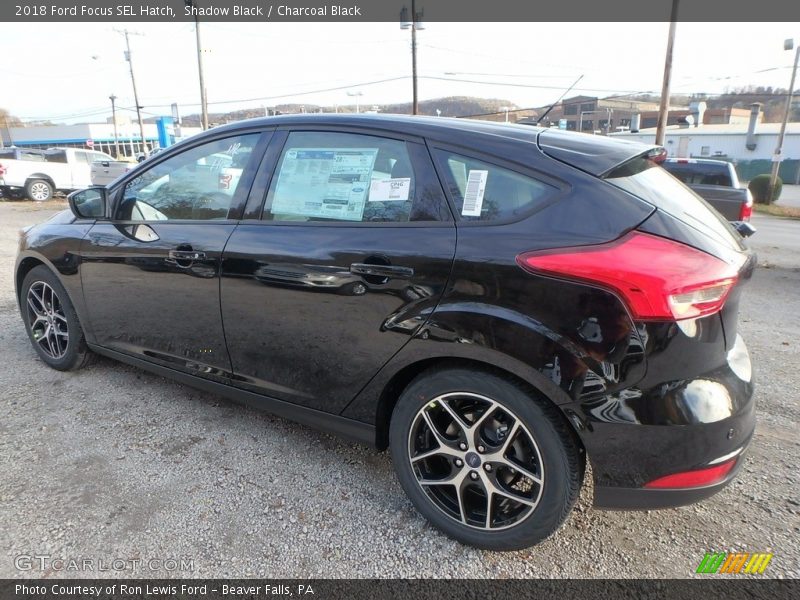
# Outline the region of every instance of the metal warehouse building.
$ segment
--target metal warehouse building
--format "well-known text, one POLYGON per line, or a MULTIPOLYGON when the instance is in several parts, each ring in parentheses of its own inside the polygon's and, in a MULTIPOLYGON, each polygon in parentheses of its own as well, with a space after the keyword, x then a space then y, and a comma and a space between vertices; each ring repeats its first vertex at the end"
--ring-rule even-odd
MULTIPOLYGON (((741 179, 748 180, 759 174, 770 173, 772 166, 772 156, 777 146, 781 123, 759 123, 759 108, 754 107, 749 124, 728 124, 673 126, 666 129, 664 146, 669 157, 708 158, 727 160, 734 163, 741 179)), ((800 123, 788 123, 783 144, 782 161, 779 174, 784 182, 800 184, 800 123)), ((638 131, 629 131, 611 134, 615 137, 655 144, 655 127, 638 131)))

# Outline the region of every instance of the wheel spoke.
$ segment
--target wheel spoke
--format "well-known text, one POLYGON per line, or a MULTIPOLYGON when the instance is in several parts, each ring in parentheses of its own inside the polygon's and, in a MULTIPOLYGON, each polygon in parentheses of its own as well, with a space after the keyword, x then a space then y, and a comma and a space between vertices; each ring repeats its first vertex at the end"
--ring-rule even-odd
POLYGON ((438 429, 434 424, 427 410, 428 409, 423 408, 422 415, 428 427, 435 436, 437 441, 441 447, 449 447, 448 440, 444 436, 438 429))
POLYGON ((35 300, 40 304, 41 310, 43 310, 47 307, 45 307, 43 297, 38 294, 37 293, 33 286, 29 289, 29 299, 30 301, 30 296, 33 296, 35 300))
POLYGON ((29 295, 27 299, 27 303, 30 308, 38 318, 43 318, 44 316, 42 309, 38 308, 34 302, 33 298, 29 295))
POLYGON ((519 430, 520 423, 517 418, 512 426, 505 439, 499 453, 503 457, 504 457, 511 443, 519 430))
POLYGON ((485 411, 476 421, 469 429, 473 432, 477 432, 480 428, 485 420, 492 414, 497 407, 497 403, 492 402, 488 408, 485 411))
POLYGON ((52 341, 56 349, 57 357, 59 357, 62 355, 62 351, 61 342, 56 330, 54 326, 51 331, 52 341))
POLYGON ((465 475, 463 471, 457 471, 445 477, 440 479, 424 479, 418 478, 419 483, 424 486, 441 485, 459 485, 463 482, 465 475))
POLYGON ((493 502, 494 493, 490 488, 486 488, 487 501, 486 514, 485 525, 484 525, 486 529, 490 529, 491 527, 492 502, 493 502))
POLYGON ((458 502, 460 517, 462 523, 466 524, 466 509, 464 504, 463 493, 463 484, 465 472, 461 476, 461 478, 459 482, 455 484, 456 494, 458 502))
POLYGON ((470 429, 470 426, 460 417, 452 407, 448 404, 446 399, 443 399, 438 402, 449 414, 456 424, 462 431, 465 437, 470 429))
POLYGON ((531 499, 511 492, 502 488, 495 486, 493 493, 497 495, 505 497, 522 504, 533 507, 536 506, 536 502, 531 499))
POLYGON ((499 464, 515 471, 524 477, 531 480, 538 485, 541 485, 542 481, 541 478, 529 470, 525 468, 520 466, 514 462, 508 459, 505 459, 501 461, 500 460, 499 464))
POLYGON ((456 457, 461 455, 460 454, 447 446, 440 446, 436 448, 422 453, 411 458, 412 464, 435 456, 456 457))

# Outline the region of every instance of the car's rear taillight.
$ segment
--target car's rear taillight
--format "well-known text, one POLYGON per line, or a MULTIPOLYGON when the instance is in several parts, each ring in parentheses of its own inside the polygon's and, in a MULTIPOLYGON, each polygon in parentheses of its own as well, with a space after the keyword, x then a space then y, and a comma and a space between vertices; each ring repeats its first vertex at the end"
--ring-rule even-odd
POLYGON ((752 215, 753 207, 753 198, 751 193, 749 189, 747 191, 747 198, 746 202, 741 205, 738 220, 741 221, 749 221, 752 215))
POLYGON ((725 479, 737 462, 737 458, 734 458, 714 466, 710 467, 677 473, 658 478, 644 485, 645 488, 652 489, 674 489, 702 487, 719 483, 725 479))
POLYGON ((736 282, 740 265, 732 265, 706 253, 675 241, 637 231, 633 231, 616 241, 600 245, 531 252, 519 255, 516 260, 520 266, 531 272, 595 285, 616 293, 627 305, 633 318, 639 320, 678 320, 699 317, 715 313, 721 309, 731 289, 736 282))
POLYGON ((1 164, 0 165, 0 176, 4 176, 6 172, 6 168, 1 164))

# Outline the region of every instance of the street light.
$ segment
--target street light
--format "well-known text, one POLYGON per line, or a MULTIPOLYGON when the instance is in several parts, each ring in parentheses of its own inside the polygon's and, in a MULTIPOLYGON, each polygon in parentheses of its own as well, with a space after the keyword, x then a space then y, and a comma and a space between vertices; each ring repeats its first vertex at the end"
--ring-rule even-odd
POLYGON ((416 31, 424 29, 422 22, 423 11, 416 12, 416 0, 411 0, 411 12, 410 16, 406 5, 401 10, 400 15, 401 29, 411 29, 412 69, 412 115, 418 115, 418 97, 417 74, 417 56, 416 31))
MULTIPOLYGON (((782 148, 788 120, 790 115, 797 70, 800 59, 800 45, 797 46, 788 94, 783 118, 776 149, 772 159, 773 162, 768 191, 768 201, 771 201, 777 181, 780 164, 782 157, 782 148)), ((794 40, 790 38, 784 41, 784 51, 791 51, 794 47, 794 40)))
POLYGON ((115 151, 115 158, 119 160, 120 153, 118 132, 117 123, 116 111, 115 106, 115 102, 117 97, 112 93, 109 97, 111 102, 112 110, 112 119, 114 131, 115 151))
POLYGON ((356 97, 356 111, 358 115, 360 112, 360 102, 359 98, 364 95, 362 91, 349 91, 348 90, 347 95, 351 97, 356 97))

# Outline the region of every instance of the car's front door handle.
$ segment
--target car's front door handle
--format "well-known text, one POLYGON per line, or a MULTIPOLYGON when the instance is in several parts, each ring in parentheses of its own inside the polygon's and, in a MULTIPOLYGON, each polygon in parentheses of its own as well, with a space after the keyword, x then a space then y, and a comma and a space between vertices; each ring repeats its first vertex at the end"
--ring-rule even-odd
POLYGON ((354 263, 350 265, 350 272, 356 275, 382 277, 383 278, 401 278, 408 279, 414 276, 414 269, 407 267, 378 264, 354 263))
POLYGON ((174 260, 189 261, 202 260, 206 259, 206 253, 190 250, 169 250, 169 258, 174 260))

